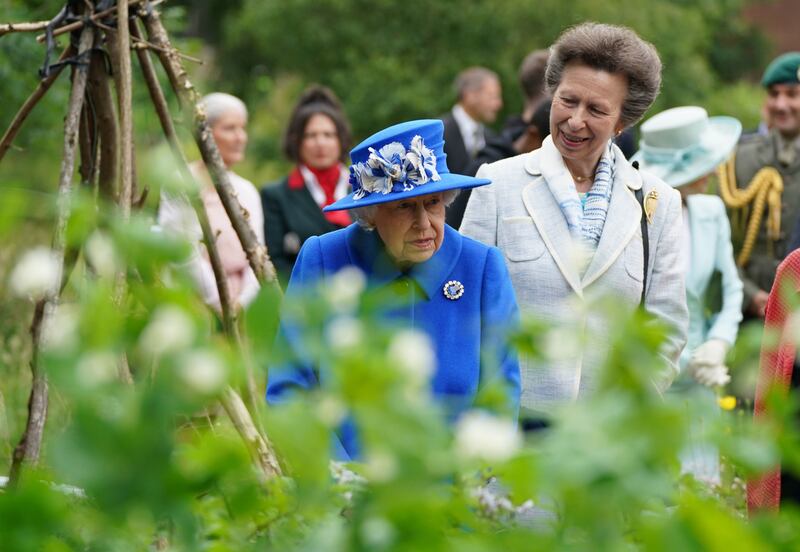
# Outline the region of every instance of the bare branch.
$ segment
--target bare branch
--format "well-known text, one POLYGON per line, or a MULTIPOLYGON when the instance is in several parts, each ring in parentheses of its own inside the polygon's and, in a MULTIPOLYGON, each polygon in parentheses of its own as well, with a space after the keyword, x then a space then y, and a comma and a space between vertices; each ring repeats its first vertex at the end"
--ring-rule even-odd
POLYGON ((106 68, 104 54, 96 49, 92 54, 92 61, 89 73, 88 92, 90 100, 95 109, 100 145, 100 152, 98 186, 101 195, 109 201, 116 201, 119 163, 119 126, 116 111, 116 107, 110 83, 110 76, 106 68))
MULTIPOLYGON (((220 400, 265 478, 281 475, 281 471, 274 452, 267 438, 254 422, 255 410, 252 417, 237 393, 229 387, 220 400)), ((230 300, 226 277, 204 206, 196 195, 190 203, 197 214, 215 276, 222 312, 225 330, 240 350, 242 346, 230 300)), ((185 157, 178 141, 175 129, 163 91, 159 83, 149 52, 137 49, 137 54, 148 90, 168 142, 177 160, 183 178, 192 179, 185 157)), ((248 391, 251 403, 255 401, 252 385, 252 375, 248 369, 248 391)), ((133 21, 130 28, 132 36, 139 36, 141 32, 137 22, 133 21)))
MULTIPOLYGON (((55 37, 65 33, 77 30, 82 28, 84 24, 84 21, 77 21, 58 28, 54 30, 53 37, 55 37)), ((112 7, 96 13, 90 16, 91 21, 96 24, 99 21, 107 17, 116 13, 117 9, 116 7, 112 7)), ((128 3, 132 6, 139 4, 147 0, 132 0, 128 3)), ((40 35, 35 38, 40 43, 46 40, 46 35, 40 35)), ((150 4, 154 6, 161 4, 165 0, 155 0, 150 4)))
POLYGON ((132 87, 130 49, 130 37, 128 21, 128 0, 117 0, 117 19, 119 23, 116 35, 116 47, 115 52, 117 57, 115 61, 117 90, 119 105, 120 134, 122 147, 121 152, 121 182, 119 203, 121 207, 124 222, 129 219, 132 199, 132 153, 130 145, 133 138, 132 113, 132 87))
MULTIPOLYGON (((165 96, 159 82, 156 72, 149 54, 146 50, 137 49, 136 52, 147 88, 163 130, 169 144, 172 150, 179 158, 178 160, 181 167, 186 167, 186 161, 181 150, 165 96)), ((131 37, 140 38, 142 33, 139 27, 138 18, 131 21, 130 29, 131 37)))
POLYGON ((24 433, 14 450, 9 475, 9 481, 13 484, 17 481, 23 464, 27 462, 34 464, 38 461, 47 414, 48 400, 48 383, 46 377, 40 371, 38 365, 38 348, 35 344, 40 342, 40 336, 46 301, 42 299, 36 303, 31 329, 34 345, 31 361, 32 385, 28 403, 28 417, 24 433))
MULTIPOLYGON (((132 49, 150 49, 159 52, 163 52, 163 49, 139 37, 135 37, 131 34, 131 45, 132 49)), ((199 64, 203 64, 203 60, 180 52, 176 52, 177 55, 183 59, 199 64)), ((108 33, 116 33, 117 29, 99 22, 95 22, 96 25, 104 30, 108 33)))
POLYGON ((254 460, 268 479, 273 477, 280 476, 282 472, 269 441, 263 436, 259 432, 253 424, 246 407, 237 393, 232 388, 226 388, 221 399, 222 404, 240 435, 244 440, 254 460))
MULTIPOLYGON (((38 102, 56 80, 64 66, 58 66, 52 71, 48 77, 40 81, 36 89, 26 101, 17 113, 0 141, 0 161, 3 158, 23 124, 27 117, 38 102)), ((61 54, 59 61, 66 59, 74 53, 72 46, 68 46, 61 54)))
POLYGON ((45 29, 50 22, 51 21, 41 21, 37 22, 9 23, 4 24, 0 24, 0 36, 15 32, 37 32, 45 29))
MULTIPOLYGON (((31 366, 33 382, 29 403, 29 412, 25 430, 19 443, 14 452, 11 470, 12 482, 15 482, 24 463, 35 464, 38 460, 46 417, 48 397, 47 377, 39 369, 38 356, 42 343, 42 329, 46 319, 50 317, 60 294, 60 288, 38 303, 31 330, 33 338, 33 352, 31 366)), ((59 259, 59 282, 64 274, 64 260, 66 249, 66 228, 71 209, 71 196, 75 159, 75 151, 78 140, 79 127, 87 80, 88 68, 86 64, 75 65, 68 111, 65 124, 64 146, 58 188, 58 215, 53 248, 59 259)), ((81 33, 78 50, 78 59, 88 59, 88 53, 92 44, 94 30, 87 27, 81 33)))

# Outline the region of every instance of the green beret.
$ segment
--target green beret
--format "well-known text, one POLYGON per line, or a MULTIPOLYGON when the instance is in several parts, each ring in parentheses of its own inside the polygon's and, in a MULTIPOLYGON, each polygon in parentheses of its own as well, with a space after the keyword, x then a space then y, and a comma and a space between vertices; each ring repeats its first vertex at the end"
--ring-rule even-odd
POLYGON ((790 52, 781 55, 774 59, 767 67, 762 78, 761 83, 764 87, 768 87, 774 84, 795 84, 800 83, 800 52, 790 52))

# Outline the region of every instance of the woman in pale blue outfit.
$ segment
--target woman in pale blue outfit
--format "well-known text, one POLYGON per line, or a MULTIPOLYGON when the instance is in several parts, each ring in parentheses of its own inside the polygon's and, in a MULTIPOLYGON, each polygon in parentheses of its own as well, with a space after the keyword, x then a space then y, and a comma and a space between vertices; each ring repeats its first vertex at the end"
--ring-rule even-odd
MULTIPOLYGON (((711 172, 730 156, 741 134, 741 123, 732 117, 709 117, 703 107, 685 106, 666 110, 646 121, 641 127, 641 149, 634 157, 642 169, 655 174, 680 192, 683 206, 682 251, 686 277, 686 297, 690 318, 687 345, 680 358, 682 374, 672 386, 675 391, 699 391, 701 384, 711 388, 725 385, 730 379, 725 362, 726 355, 736 338, 742 316, 743 284, 739 277, 730 237, 730 225, 723 202, 719 197, 704 193, 711 172), (709 296, 720 294, 716 286, 717 276, 721 282, 721 305, 710 312, 709 304, 716 302, 709 296)), ((707 482, 719 483, 718 455, 714 448, 697 442, 682 454, 684 470, 707 482)), ((694 420, 695 428, 701 430, 702 420, 694 420)), ((712 394, 706 390, 704 394, 710 398, 712 394)))

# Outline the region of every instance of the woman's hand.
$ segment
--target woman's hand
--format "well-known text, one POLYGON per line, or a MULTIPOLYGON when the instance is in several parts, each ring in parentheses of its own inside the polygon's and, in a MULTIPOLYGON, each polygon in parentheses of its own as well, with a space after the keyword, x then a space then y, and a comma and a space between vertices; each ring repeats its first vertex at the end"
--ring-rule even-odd
POLYGON ((728 367, 724 364, 729 345, 726 341, 719 339, 709 339, 696 348, 693 353, 687 367, 689 373, 693 376, 695 380, 704 385, 710 387, 723 386, 730 382, 730 377, 728 367))

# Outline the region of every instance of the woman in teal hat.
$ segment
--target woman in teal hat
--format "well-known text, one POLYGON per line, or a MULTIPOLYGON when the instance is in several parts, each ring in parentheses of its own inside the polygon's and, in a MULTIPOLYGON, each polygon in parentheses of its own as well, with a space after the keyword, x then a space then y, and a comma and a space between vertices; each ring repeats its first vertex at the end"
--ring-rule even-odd
MULTIPOLYGON (((287 302, 313 287, 330 285, 340 271, 361 272, 366 278, 366 288, 400 295, 401 306, 386 310, 386 320, 416 329, 428 336, 435 360, 429 388, 452 420, 471 406, 479 390, 490 381, 500 381, 507 394, 509 408, 515 415, 519 396, 519 369, 516 355, 507 347, 504 330, 518 318, 517 302, 501 252, 463 236, 445 224, 445 209, 461 189, 489 184, 489 180, 450 173, 445 162, 442 121, 424 120, 398 124, 371 136, 351 151, 350 182, 354 191, 324 210, 350 210, 357 222, 346 228, 307 240, 300 251, 289 282, 286 297, 287 302)), ((292 352, 295 360, 283 366, 271 367, 266 398, 271 403, 283 402, 293 391, 329 384, 332 375, 310 357, 302 345, 302 328, 285 312, 277 340, 292 352)), ((353 420, 348 420, 340 429, 337 456, 344 458, 361 457, 353 420)))
MULTIPOLYGON (((632 159, 640 164, 640 169, 654 174, 679 191, 682 199, 683 224, 682 233, 682 259, 686 276, 686 299, 690 317, 687 345, 679 359, 683 373, 672 388, 678 390, 691 388, 693 381, 709 387, 720 387, 730 380, 724 358, 736 338, 742 315, 743 287, 733 255, 730 225, 723 202, 718 196, 704 194, 710 174, 731 155, 741 133, 741 123, 732 117, 709 117, 703 107, 685 106, 666 110, 654 116, 642 124, 640 150, 632 159), (712 285, 717 274, 721 277, 721 305, 713 305, 713 312, 709 310, 709 295, 720 292, 712 285)), ((684 456, 684 468, 699 479, 719 484, 719 471, 716 451, 704 446, 694 446, 684 456)))

